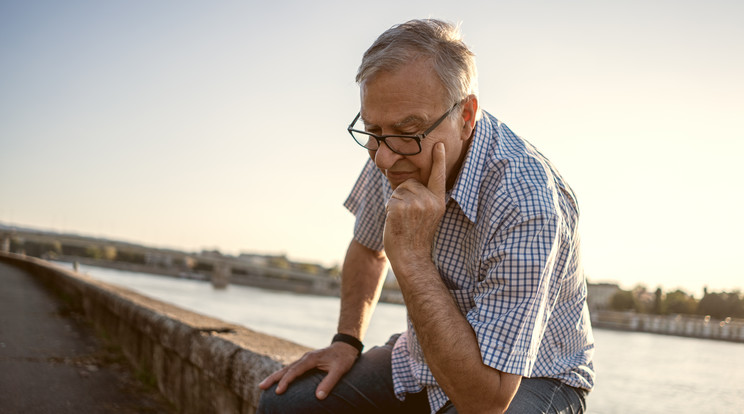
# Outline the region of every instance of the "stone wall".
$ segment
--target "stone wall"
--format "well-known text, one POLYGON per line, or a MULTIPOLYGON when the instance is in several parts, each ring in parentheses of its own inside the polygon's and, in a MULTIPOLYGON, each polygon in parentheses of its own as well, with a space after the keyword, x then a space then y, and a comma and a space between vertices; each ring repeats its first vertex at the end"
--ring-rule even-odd
POLYGON ((117 286, 111 285, 37 259, 1 252, 0 259, 22 268, 41 280, 72 306, 80 310, 96 329, 113 342, 120 345, 125 355, 140 374, 154 381, 162 394, 183 413, 254 413, 260 393, 257 384, 267 375, 299 357, 308 349, 299 345, 216 319, 185 310, 147 297, 117 286))

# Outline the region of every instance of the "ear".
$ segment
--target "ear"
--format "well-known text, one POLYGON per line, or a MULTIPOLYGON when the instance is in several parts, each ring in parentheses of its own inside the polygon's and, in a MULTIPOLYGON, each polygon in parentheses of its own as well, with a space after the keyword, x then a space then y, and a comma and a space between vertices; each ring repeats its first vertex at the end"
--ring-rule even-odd
POLYGON ((462 111, 461 115, 463 123, 461 135, 461 139, 465 141, 469 139, 475 127, 476 121, 476 115, 477 115, 479 106, 477 97, 474 95, 470 95, 464 99, 462 105, 462 111))

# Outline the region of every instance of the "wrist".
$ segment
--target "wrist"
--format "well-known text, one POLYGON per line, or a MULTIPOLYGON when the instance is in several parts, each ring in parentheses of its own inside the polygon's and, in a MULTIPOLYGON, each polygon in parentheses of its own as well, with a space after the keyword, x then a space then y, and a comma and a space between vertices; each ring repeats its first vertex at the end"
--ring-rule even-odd
POLYGON ((331 344, 333 344, 337 342, 341 342, 349 345, 353 347, 357 350, 359 356, 361 354, 364 346, 362 342, 354 336, 341 333, 337 333, 333 338, 331 344))
POLYGON ((427 275, 432 272, 432 268, 436 272, 436 268, 431 258, 431 254, 430 251, 428 255, 422 254, 411 254, 407 256, 405 260, 395 261, 394 263, 391 259, 391 266, 394 273, 399 282, 403 279, 407 280, 413 278, 418 279, 427 275))

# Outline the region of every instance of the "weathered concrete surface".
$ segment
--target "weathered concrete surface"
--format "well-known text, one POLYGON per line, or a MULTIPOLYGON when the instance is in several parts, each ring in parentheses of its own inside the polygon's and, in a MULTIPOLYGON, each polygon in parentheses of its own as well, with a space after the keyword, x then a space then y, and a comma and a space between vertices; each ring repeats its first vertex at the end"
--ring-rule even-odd
POLYGON ((80 315, 72 311, 55 297, 27 272, 0 261, 0 413, 172 413, 176 410, 153 388, 146 387, 136 379, 119 353, 98 339, 89 324, 84 323, 80 315))
POLYGON ((308 348, 213 318, 191 312, 144 296, 123 288, 107 284, 36 259, 15 255, 0 253, 0 260, 23 268, 64 297, 71 305, 79 308, 88 320, 120 346, 130 362, 156 383, 161 393, 182 413, 254 413, 260 393, 257 385, 265 376, 302 355, 308 348))

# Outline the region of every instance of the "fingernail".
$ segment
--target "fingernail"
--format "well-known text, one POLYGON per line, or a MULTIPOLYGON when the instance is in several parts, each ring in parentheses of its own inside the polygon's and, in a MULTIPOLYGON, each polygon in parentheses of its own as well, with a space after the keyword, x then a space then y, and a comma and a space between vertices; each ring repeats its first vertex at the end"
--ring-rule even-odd
POLYGON ((321 399, 325 399, 327 395, 326 394, 324 391, 318 391, 317 394, 317 398, 323 400, 321 399))

